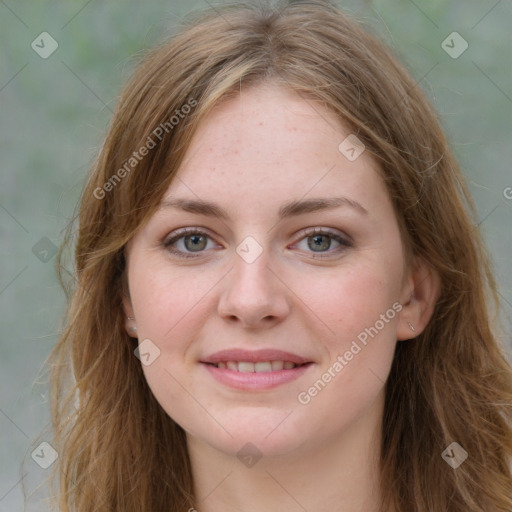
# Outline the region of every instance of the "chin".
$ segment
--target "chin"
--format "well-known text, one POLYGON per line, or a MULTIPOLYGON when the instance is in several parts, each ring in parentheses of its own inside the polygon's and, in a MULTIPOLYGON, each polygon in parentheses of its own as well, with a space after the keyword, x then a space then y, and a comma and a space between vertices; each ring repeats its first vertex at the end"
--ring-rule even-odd
POLYGON ((289 414, 291 410, 266 410, 261 407, 252 407, 249 411, 245 408, 234 411, 230 418, 222 417, 215 417, 222 426, 205 430, 204 424, 195 429, 186 429, 189 435, 194 437, 228 455, 240 458, 246 455, 258 455, 268 457, 278 457, 287 455, 301 446, 307 441, 304 437, 304 428, 297 428, 292 422, 288 423, 293 413, 289 414))

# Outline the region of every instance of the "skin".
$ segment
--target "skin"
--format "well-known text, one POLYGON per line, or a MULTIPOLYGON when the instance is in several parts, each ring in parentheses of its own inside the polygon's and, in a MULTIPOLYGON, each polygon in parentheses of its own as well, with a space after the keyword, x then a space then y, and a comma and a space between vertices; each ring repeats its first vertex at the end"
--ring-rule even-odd
POLYGON ((438 279, 420 260, 408 269, 393 207, 375 161, 366 150, 354 161, 349 161, 337 148, 350 132, 334 115, 318 104, 271 83, 242 91, 238 97, 219 104, 202 122, 164 199, 181 198, 213 201, 230 215, 226 220, 172 208, 161 208, 126 246, 129 295, 124 302, 127 332, 136 324, 139 341, 149 338, 161 354, 143 370, 149 386, 167 414, 186 430, 199 511, 309 511, 376 512, 380 503, 377 466, 385 386, 397 340, 408 340, 421 333, 431 316, 438 291, 438 279), (199 361, 206 356, 224 348, 275 348, 299 354, 314 362, 300 378, 269 390, 251 391, 232 389, 216 381, 199 361), (402 308, 307 405, 298 402, 298 394, 308 390, 366 328, 372 326, 397 302, 402 308), (343 196, 358 202, 368 213, 346 206, 278 219, 277 210, 288 201, 343 196), (181 227, 200 228, 209 235, 207 245, 195 253, 182 237, 171 247, 193 256, 182 259, 161 244, 181 227), (309 246, 314 228, 324 228, 353 242, 345 247, 327 235, 319 252, 309 246), (248 235, 255 239, 263 252, 250 264, 235 251, 248 235), (246 467, 236 455, 250 441, 263 455, 253 467, 246 467))

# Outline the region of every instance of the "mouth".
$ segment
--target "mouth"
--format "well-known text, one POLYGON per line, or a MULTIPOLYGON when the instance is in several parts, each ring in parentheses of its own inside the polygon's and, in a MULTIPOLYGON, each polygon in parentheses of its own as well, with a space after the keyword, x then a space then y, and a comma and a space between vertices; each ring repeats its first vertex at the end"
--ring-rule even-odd
POLYGON ((267 349, 255 351, 233 349, 218 352, 207 357, 200 361, 217 382, 234 389, 246 391, 256 391, 270 389, 290 382, 301 377, 315 362, 294 354, 277 350, 271 350, 267 349))
POLYGON ((291 370, 300 366, 306 365, 311 363, 297 364, 291 361, 277 360, 267 361, 252 362, 248 361, 221 361, 217 363, 207 363, 217 368, 226 369, 237 372, 244 373, 266 373, 284 370, 291 370))

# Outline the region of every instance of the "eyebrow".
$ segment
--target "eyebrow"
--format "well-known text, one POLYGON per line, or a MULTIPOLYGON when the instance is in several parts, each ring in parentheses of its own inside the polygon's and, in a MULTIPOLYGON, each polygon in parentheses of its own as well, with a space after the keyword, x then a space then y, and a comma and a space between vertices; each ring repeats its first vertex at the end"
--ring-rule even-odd
MULTIPOLYGON (((334 197, 332 198, 315 198, 304 200, 296 200, 285 203, 280 207, 278 214, 279 219, 283 219, 304 214, 343 207, 348 207, 362 214, 367 215, 368 211, 357 201, 344 197, 334 197)), ((227 212, 219 206, 212 202, 194 199, 170 198, 162 201, 158 210, 171 208, 183 210, 187 212, 218 218, 224 220, 229 220, 229 216, 227 212)))

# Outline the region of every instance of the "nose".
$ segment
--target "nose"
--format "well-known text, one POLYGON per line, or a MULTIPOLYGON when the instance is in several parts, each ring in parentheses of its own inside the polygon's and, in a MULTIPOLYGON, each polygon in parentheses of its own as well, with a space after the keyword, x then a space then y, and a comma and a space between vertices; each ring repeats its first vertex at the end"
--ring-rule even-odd
POLYGON ((281 323, 290 311, 290 292, 286 285, 278 277, 277 272, 270 267, 264 251, 256 261, 249 263, 237 255, 235 255, 234 267, 227 275, 223 282, 223 286, 218 306, 218 314, 225 320, 233 324, 238 323, 241 327, 253 329, 267 328, 281 323))

